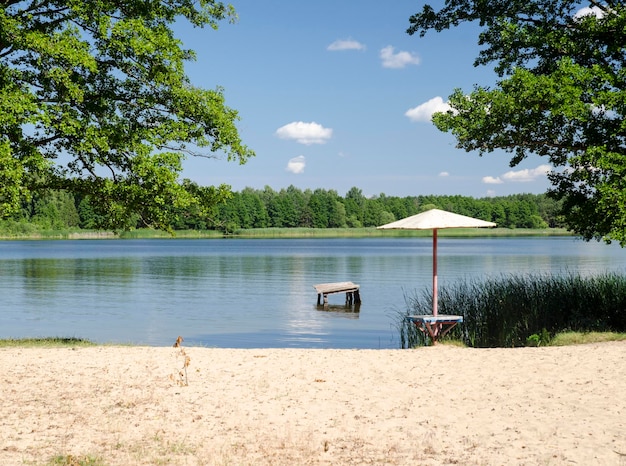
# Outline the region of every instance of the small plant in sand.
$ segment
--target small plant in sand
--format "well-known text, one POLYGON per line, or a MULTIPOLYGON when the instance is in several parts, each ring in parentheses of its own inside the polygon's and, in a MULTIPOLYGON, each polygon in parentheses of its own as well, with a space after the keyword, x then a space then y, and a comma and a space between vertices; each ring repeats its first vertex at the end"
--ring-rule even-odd
POLYGON ((180 386, 188 386, 188 380, 187 369, 190 364, 190 359, 182 345, 183 340, 182 336, 178 336, 173 346, 176 350, 175 354, 177 363, 181 357, 183 361, 181 368, 177 370, 177 376, 170 375, 170 379, 177 383, 180 386))
POLYGON ((79 456, 75 456, 70 454, 71 455, 59 455, 54 457, 50 459, 46 465, 53 466, 103 466, 105 463, 99 458, 83 455, 79 456))
POLYGON ((532 347, 536 347, 540 346, 540 338, 538 334, 533 334, 528 337, 526 342, 526 346, 532 347))
POLYGON ((550 344, 551 338, 549 333, 544 327, 540 334, 534 334, 530 335, 527 339, 526 346, 531 346, 535 347, 542 346, 546 346, 550 344))

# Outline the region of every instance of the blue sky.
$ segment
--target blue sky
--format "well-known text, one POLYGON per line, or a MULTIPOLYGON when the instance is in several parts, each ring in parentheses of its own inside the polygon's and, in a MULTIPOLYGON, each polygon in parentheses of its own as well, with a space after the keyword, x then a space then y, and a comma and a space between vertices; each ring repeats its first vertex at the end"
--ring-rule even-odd
POLYGON ((236 24, 222 23, 218 31, 177 26, 177 33, 187 47, 196 50, 198 60, 187 65, 187 72, 194 85, 206 88, 223 87, 227 104, 238 111, 241 119, 238 124, 244 143, 257 153, 245 166, 222 159, 188 159, 183 175, 203 185, 230 184, 235 192, 247 187, 261 189, 268 185, 277 191, 292 185, 302 189, 333 189, 343 196, 353 185, 369 196, 383 193, 389 196, 437 195, 496 196, 518 193, 542 193, 549 187, 545 174, 548 169, 543 159, 534 156, 514 168, 509 167, 510 156, 502 151, 480 157, 456 148, 452 135, 439 132, 428 119, 432 111, 442 106, 456 87, 469 92, 474 84, 488 85, 496 81, 491 67, 473 68, 478 51, 477 40, 478 29, 470 25, 440 33, 429 33, 423 38, 408 35, 409 17, 420 9, 421 3, 413 0, 374 1, 320 0, 305 2, 282 0, 231 0, 240 18, 236 24))

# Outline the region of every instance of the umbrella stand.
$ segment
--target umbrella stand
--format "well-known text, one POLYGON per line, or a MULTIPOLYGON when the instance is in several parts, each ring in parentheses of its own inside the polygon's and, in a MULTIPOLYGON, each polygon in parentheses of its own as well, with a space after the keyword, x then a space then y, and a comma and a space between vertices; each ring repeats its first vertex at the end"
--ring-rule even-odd
POLYGON ((437 265, 438 255, 437 251, 438 239, 438 229, 433 227, 433 278, 432 315, 423 315, 419 316, 415 315, 407 316, 406 320, 412 323, 421 331, 425 334, 429 335, 434 345, 437 344, 438 340, 444 336, 458 324, 463 322, 463 317, 455 315, 438 315, 438 280, 437 265))
POLYGON ((432 315, 412 315, 406 317, 407 321, 412 322, 423 332, 430 337, 434 345, 456 325, 463 322, 463 316, 453 315, 439 315, 438 310, 437 248, 437 234, 439 228, 467 228, 496 227, 495 223, 481 220, 436 209, 432 209, 425 212, 380 226, 378 229, 432 230, 433 234, 433 290, 432 315))
POLYGON ((438 316, 438 291, 437 268, 437 229, 433 229, 433 316, 438 316))

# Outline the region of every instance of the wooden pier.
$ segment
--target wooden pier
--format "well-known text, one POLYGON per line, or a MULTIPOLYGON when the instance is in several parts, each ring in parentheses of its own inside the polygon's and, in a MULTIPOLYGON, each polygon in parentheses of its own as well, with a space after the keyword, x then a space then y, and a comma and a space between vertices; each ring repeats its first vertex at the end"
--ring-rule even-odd
POLYGON ((321 304, 322 297, 324 306, 328 305, 328 295, 336 293, 346 293, 346 304, 352 305, 353 304, 361 304, 360 294, 359 290, 360 286, 351 282, 338 282, 334 283, 318 284, 313 286, 317 293, 317 306, 321 304))

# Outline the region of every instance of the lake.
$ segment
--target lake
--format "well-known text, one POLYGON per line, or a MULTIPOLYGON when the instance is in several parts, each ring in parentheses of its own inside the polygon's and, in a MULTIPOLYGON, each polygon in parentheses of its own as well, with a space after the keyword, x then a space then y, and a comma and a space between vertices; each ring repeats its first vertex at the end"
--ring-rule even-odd
MULTIPOLYGON (((256 347, 348 348, 398 348, 397 314, 405 308, 404 296, 424 292, 432 286, 432 240, 428 238, 345 238, 337 239, 189 239, 0 241, 0 338, 45 337, 80 337, 103 343, 127 343, 168 347, 182 334, 186 346, 247 348, 256 347), (349 280, 361 285, 361 306, 345 306, 345 294, 329 295, 329 308, 318 307, 314 284, 349 280)), ((458 280, 528 273, 579 273, 583 275, 626 271, 626 252, 617 245, 586 243, 573 237, 485 238, 439 238, 439 288, 458 280)))

